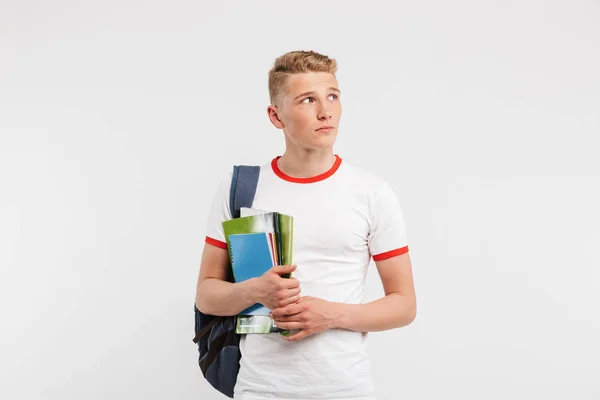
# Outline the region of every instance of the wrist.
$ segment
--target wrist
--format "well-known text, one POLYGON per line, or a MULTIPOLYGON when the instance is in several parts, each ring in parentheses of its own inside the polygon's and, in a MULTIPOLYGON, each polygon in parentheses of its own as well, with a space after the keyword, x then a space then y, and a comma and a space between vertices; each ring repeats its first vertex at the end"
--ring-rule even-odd
POLYGON ((333 317, 331 323, 331 328, 336 329, 346 329, 348 317, 349 305, 344 303, 332 303, 334 306, 334 310, 333 317))
POLYGON ((264 300, 261 295, 262 291, 260 289, 260 282, 258 278, 251 278, 241 283, 246 285, 245 293, 245 297, 249 303, 254 304, 259 303, 263 304, 264 300))

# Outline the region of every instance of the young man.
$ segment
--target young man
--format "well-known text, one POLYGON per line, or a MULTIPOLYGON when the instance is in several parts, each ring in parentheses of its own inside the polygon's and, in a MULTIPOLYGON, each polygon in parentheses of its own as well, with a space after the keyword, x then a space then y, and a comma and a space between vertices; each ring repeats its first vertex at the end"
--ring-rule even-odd
POLYGON ((336 61, 315 52, 294 51, 279 57, 269 74, 269 89, 271 104, 267 109, 271 123, 283 132, 286 148, 283 155, 262 166, 253 208, 290 214, 295 220, 293 266, 275 266, 261 277, 238 283, 225 282, 229 263, 222 222, 232 218, 228 207, 231 172, 221 183, 210 212, 197 289, 196 303, 199 310, 211 315, 234 315, 255 303, 261 303, 273 310, 272 317, 280 327, 294 330, 290 338, 275 334, 242 336, 240 343, 242 357, 235 389, 235 398, 249 400, 268 399, 375 399, 375 394, 365 347, 368 332, 392 329, 410 324, 416 316, 416 301, 403 215, 396 195, 384 181, 343 161, 333 150, 342 111, 336 73, 336 61), (375 262, 386 296, 373 302, 362 304, 363 286, 371 257, 375 262), (284 279, 279 275, 293 271, 293 279, 284 279))

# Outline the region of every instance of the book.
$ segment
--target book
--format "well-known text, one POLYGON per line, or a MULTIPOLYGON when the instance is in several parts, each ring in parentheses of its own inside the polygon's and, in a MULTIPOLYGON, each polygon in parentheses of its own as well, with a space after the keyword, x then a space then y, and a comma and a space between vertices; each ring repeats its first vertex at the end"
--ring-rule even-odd
MULTIPOLYGON (((231 255, 231 262, 234 281, 241 282, 251 278, 261 276, 275 264, 276 256, 276 238, 275 233, 263 233, 233 234, 228 236, 231 255)), ((242 334, 253 333, 285 333, 288 332, 275 326, 274 322, 268 315, 271 310, 263 305, 257 303, 242 311, 238 316, 236 322, 236 333, 242 334)))
MULTIPOLYGON (((272 267, 275 263, 275 251, 272 233, 250 233, 248 234, 234 234, 229 236, 231 251, 231 262, 233 275, 236 282, 241 282, 262 275, 272 267)), ((271 310, 260 304, 256 304, 244 310, 239 314, 250 315, 268 315, 271 310)))
MULTIPOLYGON (((229 256, 232 266, 232 271, 235 282, 261 276, 274 265, 289 265, 292 261, 293 227, 293 217, 274 212, 249 209, 244 210, 242 215, 242 208, 239 218, 224 221, 223 225, 229 256), (267 259, 267 254, 271 254, 272 259, 267 259), (256 266, 251 265, 256 260, 256 266)), ((242 334, 253 333, 279 333, 289 336, 289 331, 276 327, 273 320, 267 316, 270 310, 262 305, 256 304, 238 314, 236 325, 236 333, 242 334)), ((291 277, 291 274, 287 274, 282 277, 291 277)))
MULTIPOLYGON (((293 236, 294 226, 294 220, 291 216, 279 213, 278 214, 278 221, 280 237, 278 249, 281 255, 279 265, 290 265, 293 263, 292 258, 293 236)), ((244 207, 240 207, 240 213, 241 217, 263 215, 272 213, 268 211, 244 207)), ((291 274, 287 274, 282 277, 291 277, 291 274)))
MULTIPOLYGON (((249 233, 247 234, 233 234, 229 236, 229 240, 231 249, 231 262, 233 275, 236 282, 241 282, 256 277, 260 276, 270 269, 275 263, 276 258, 275 233, 249 233)), ((276 327, 273 320, 268 316, 271 310, 262 304, 257 303, 242 311, 238 316, 236 322, 236 333, 240 334, 257 333, 282 333, 286 331, 276 327)))

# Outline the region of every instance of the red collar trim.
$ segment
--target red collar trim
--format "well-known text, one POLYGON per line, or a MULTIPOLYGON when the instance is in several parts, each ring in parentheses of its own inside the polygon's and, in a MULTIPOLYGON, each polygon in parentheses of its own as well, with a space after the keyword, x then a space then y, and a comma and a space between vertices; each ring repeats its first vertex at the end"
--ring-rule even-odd
POLYGON ((318 182, 326 179, 333 175, 339 168, 341 164, 342 160, 336 153, 336 159, 333 166, 326 172, 316 176, 305 178, 298 178, 290 176, 281 171, 278 166, 277 161, 282 156, 278 156, 272 160, 271 165, 274 172, 277 176, 284 180, 295 183, 301 183, 305 184, 318 182))

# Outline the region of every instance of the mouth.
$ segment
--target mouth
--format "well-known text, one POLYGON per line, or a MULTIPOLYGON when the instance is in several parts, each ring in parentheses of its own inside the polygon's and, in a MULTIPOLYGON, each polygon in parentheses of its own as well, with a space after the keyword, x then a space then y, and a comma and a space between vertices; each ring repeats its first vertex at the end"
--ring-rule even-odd
POLYGON ((317 129, 316 131, 321 132, 330 132, 335 129, 331 126, 324 126, 322 127, 317 129))

